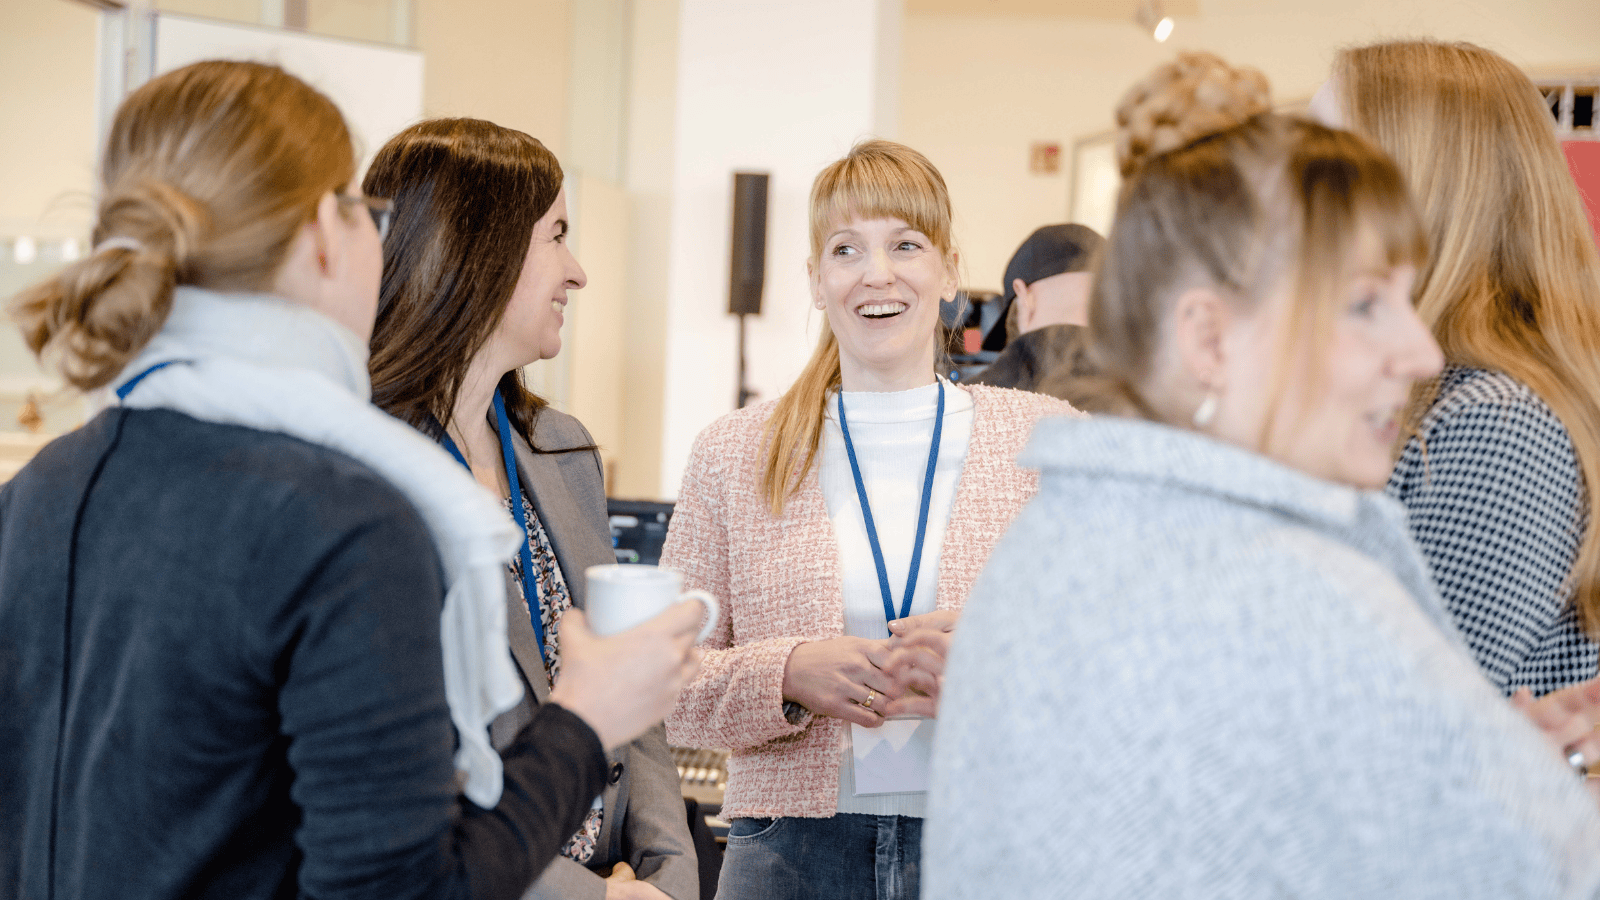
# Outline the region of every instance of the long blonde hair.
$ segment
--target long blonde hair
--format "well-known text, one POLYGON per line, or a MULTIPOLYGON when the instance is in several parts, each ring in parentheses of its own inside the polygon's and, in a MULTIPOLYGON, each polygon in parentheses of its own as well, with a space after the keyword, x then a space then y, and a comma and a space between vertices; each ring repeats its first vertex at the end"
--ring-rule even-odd
MULTIPOLYGON (((897 143, 877 139, 856 143, 847 156, 826 167, 815 179, 810 196, 810 263, 814 268, 819 262, 827 236, 837 225, 856 219, 899 218, 926 236, 949 264, 954 260, 951 205, 946 184, 937 169, 922 153, 897 143)), ((815 462, 821 438, 827 394, 842 385, 838 344, 825 319, 818 345, 798 379, 778 401, 765 427, 766 446, 763 485, 773 517, 781 516, 786 501, 795 493, 815 462)))
MULTIPOLYGON (((1471 44, 1407 41, 1344 50, 1335 61, 1334 78, 1348 124, 1386 148, 1406 174, 1428 230, 1432 258, 1418 273, 1418 313, 1432 330, 1449 364, 1496 370, 1519 380, 1548 404, 1567 429, 1579 463, 1590 513, 1570 580, 1580 620, 1592 635, 1600 635, 1600 522, 1592 511, 1593 486, 1600 483, 1600 261, 1582 205, 1539 90, 1521 71, 1499 55, 1471 44)), ((1413 394, 1411 427, 1415 432, 1437 394, 1437 383, 1426 383, 1413 394)))
POLYGON ((120 238, 15 297, 9 310, 29 347, 42 360, 52 359, 70 385, 86 391, 108 384, 160 329, 170 311, 174 286, 188 284, 221 290, 262 290, 271 284, 301 226, 312 219, 321 196, 350 182, 356 168, 352 141, 341 114, 329 99, 278 67, 246 62, 212 61, 193 64, 153 79, 123 101, 113 122, 101 168, 100 200, 93 238, 96 245, 120 238))
MULTIPOLYGON (((1298 349, 1309 347, 1309 371, 1319 374, 1345 265, 1364 229, 1373 230, 1387 265, 1421 262, 1426 243, 1399 171, 1378 149, 1355 135, 1271 113, 1266 81, 1255 69, 1237 69, 1209 53, 1184 53, 1129 91, 1117 110, 1119 162, 1127 178, 1091 293, 1088 335, 1090 359, 1103 384, 1092 405, 1160 421, 1175 415, 1154 381, 1166 323, 1179 294, 1194 285, 1216 288, 1241 310, 1252 310, 1289 277, 1294 301, 1278 349, 1269 409, 1277 409, 1298 349)), ((1273 421, 1269 416, 1257 438, 1262 451, 1273 421)))

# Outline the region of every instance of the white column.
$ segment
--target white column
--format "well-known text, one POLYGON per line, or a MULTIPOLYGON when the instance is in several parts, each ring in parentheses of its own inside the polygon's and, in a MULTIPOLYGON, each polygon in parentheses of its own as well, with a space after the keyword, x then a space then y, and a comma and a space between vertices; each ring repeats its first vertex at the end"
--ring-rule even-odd
POLYGON ((702 428, 735 406, 737 320, 727 313, 730 245, 732 173, 739 170, 771 172, 766 280, 762 314, 748 321, 748 381, 763 400, 775 398, 792 383, 814 346, 822 316, 811 307, 805 272, 808 249, 808 191, 817 172, 862 138, 894 136, 901 0, 682 0, 680 6, 668 277, 662 441, 661 494, 675 497, 692 442, 702 428))

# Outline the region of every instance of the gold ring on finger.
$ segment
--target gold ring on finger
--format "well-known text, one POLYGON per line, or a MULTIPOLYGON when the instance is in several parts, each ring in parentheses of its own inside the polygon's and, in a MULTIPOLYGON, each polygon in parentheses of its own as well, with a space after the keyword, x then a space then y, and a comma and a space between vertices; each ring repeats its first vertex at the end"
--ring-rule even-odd
POLYGON ((867 709, 871 709, 873 703, 878 693, 873 689, 869 687, 869 692, 866 699, 860 704, 867 709))

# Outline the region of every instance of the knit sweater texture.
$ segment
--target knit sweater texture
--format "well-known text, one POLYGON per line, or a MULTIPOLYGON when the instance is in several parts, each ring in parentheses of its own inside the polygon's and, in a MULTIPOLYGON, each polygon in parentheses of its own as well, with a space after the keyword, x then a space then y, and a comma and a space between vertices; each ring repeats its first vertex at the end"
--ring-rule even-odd
POLYGON ((973 591, 947 665, 923 859, 924 898, 1008 897, 1449 898, 1588 898, 1600 893, 1600 812, 1555 750, 1482 676, 1443 610, 1398 504, 1382 495, 1327 483, 1202 435, 1144 422, 1098 419, 1042 424, 1020 463, 1041 468, 1040 492, 1001 542, 973 591))
MULTIPOLYGON (((782 684, 787 657, 796 645, 843 635, 843 600, 837 548, 816 468, 808 473, 778 519, 772 516, 761 484, 765 445, 763 431, 776 403, 769 402, 727 414, 702 432, 693 448, 662 555, 662 565, 682 571, 686 587, 708 590, 725 604, 718 629, 703 645, 707 651, 699 676, 684 690, 667 724, 669 741, 676 745, 732 749, 723 816, 831 816, 837 811, 841 720, 806 714, 795 723, 784 717, 782 684)), ((1018 468, 1015 459, 1040 417, 1078 414, 1068 404, 1048 397, 1005 389, 967 386, 974 405, 972 435, 939 559, 937 609, 959 609, 995 543, 1038 486, 1036 473, 1018 468)))

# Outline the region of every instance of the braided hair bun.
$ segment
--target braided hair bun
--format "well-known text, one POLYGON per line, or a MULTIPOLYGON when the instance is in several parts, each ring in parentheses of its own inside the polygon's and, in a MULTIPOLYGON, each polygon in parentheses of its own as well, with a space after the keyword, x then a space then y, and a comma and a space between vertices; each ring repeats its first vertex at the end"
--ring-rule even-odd
POLYGON ((1126 93, 1116 109, 1117 133, 1116 149, 1121 173, 1125 179, 1151 158, 1186 145, 1198 139, 1228 129, 1270 109, 1270 89, 1264 74, 1253 68, 1235 68, 1213 54, 1202 52, 1183 52, 1172 62, 1160 67, 1126 93))

